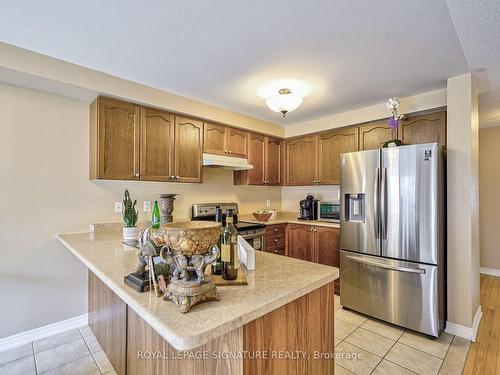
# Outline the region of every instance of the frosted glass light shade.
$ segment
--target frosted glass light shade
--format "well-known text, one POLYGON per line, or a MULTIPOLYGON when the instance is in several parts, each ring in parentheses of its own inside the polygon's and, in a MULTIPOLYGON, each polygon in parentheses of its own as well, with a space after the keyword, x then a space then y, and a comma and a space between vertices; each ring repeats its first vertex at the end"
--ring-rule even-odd
POLYGON ((286 113, 296 110, 303 102, 303 98, 297 95, 292 93, 289 89, 281 89, 279 95, 274 96, 266 100, 266 104, 272 111, 282 113, 284 117, 286 113))

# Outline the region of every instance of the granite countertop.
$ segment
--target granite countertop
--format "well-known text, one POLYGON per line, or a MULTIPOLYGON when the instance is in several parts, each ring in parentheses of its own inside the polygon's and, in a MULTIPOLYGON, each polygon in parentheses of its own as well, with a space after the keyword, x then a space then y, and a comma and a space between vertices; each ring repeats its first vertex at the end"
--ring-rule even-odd
POLYGON ((260 222, 255 219, 252 214, 243 214, 238 216, 238 221, 252 222, 259 223, 267 225, 290 223, 299 224, 321 226, 326 227, 341 228, 339 223, 328 222, 316 220, 298 220, 298 214, 293 212, 278 212, 277 219, 264 222, 260 222))
POLYGON ((249 285, 217 287, 221 300, 217 302, 208 302, 195 306, 189 313, 181 314, 173 303, 149 293, 139 293, 124 284, 123 277, 133 271, 137 263, 137 249, 123 244, 121 231, 109 231, 107 232, 61 234, 56 237, 66 247, 116 294, 177 350, 192 350, 288 303, 337 279, 339 275, 339 269, 327 266, 263 252, 256 252, 256 270, 248 272, 247 276, 249 285))

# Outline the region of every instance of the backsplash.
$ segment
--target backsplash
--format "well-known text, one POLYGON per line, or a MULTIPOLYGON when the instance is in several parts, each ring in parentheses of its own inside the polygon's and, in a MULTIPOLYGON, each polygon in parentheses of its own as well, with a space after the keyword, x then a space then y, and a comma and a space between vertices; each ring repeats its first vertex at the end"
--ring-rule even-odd
POLYGON ((297 212, 298 210, 299 201, 305 198, 306 194, 312 194, 316 198, 325 201, 339 201, 340 185, 330 185, 326 186, 286 186, 281 189, 281 211, 297 212))

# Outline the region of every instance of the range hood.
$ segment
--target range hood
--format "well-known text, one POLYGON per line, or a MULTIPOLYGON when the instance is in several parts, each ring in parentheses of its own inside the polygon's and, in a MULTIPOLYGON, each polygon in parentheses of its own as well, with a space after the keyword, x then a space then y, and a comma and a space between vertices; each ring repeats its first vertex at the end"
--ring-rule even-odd
POLYGON ((226 169, 235 170, 248 170, 253 169, 253 165, 249 164, 247 159, 243 158, 231 157, 205 153, 203 153, 203 167, 210 167, 226 169))

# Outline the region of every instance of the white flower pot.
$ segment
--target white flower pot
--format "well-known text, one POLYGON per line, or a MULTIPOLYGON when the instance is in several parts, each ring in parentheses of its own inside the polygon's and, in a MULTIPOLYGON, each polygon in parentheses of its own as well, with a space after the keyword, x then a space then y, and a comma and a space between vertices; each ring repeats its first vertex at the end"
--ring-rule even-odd
POLYGON ((136 226, 134 227, 123 227, 123 239, 126 241, 136 240, 138 239, 139 231, 138 227, 136 226))

